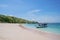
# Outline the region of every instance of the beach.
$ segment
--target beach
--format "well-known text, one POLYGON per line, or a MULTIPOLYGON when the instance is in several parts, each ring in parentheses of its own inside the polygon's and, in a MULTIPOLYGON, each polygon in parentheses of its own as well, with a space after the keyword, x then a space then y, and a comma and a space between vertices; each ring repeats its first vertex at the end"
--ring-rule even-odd
POLYGON ((60 35, 53 34, 49 33, 36 30, 24 27, 23 25, 19 24, 6 23, 0 23, 0 40, 60 40, 60 35))

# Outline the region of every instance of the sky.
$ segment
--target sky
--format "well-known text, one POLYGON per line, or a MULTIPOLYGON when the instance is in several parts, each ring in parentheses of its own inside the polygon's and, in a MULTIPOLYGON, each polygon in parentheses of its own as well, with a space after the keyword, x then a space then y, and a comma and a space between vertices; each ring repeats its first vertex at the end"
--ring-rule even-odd
POLYGON ((54 23, 59 22, 60 24, 60 0, 0 0, 0 14, 9 15, 9 16, 13 16, 25 19, 30 20, 41 22, 48 23, 54 23))

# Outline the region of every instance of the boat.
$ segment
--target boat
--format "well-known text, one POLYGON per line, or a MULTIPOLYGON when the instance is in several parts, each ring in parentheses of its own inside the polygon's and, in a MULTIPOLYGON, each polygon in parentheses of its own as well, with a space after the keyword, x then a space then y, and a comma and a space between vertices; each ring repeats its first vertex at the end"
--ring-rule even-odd
POLYGON ((38 23, 36 28, 46 28, 47 27, 47 23, 38 23))

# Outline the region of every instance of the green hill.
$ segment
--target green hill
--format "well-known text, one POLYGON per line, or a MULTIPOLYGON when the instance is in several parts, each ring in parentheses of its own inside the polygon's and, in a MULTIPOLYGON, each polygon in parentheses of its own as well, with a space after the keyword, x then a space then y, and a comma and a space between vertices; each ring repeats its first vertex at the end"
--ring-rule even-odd
POLYGON ((0 23, 37 23, 35 21, 31 21, 20 18, 14 17, 15 16, 11 16, 1 15, 0 13, 0 23))

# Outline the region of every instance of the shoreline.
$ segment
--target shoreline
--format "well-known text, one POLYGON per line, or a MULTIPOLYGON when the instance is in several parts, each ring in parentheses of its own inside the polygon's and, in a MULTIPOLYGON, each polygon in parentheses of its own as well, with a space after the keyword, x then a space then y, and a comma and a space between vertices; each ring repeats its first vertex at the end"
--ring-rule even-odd
POLYGON ((49 34, 60 35, 60 34, 51 33, 52 32, 43 31, 39 29, 33 28, 28 28, 20 24, 19 26, 23 26, 22 27, 31 31, 34 30, 32 31, 40 32, 49 33, 49 34))
POLYGON ((2 23, 4 24, 0 23, 0 32, 1 30, 0 35, 0 39, 3 40, 54 40, 52 39, 56 40, 60 40, 60 35, 50 34, 52 33, 43 32, 33 29, 27 28, 20 24, 12 24, 6 23, 8 24, 2 23))
POLYGON ((41 30, 29 28, 22 26, 24 25, 19 25, 20 27, 26 30, 27 30, 38 33, 39 35, 40 32, 50 34, 55 35, 59 35, 60 37, 60 34, 56 34, 48 32, 43 31, 41 30))
POLYGON ((50 37, 54 36, 54 38, 58 38, 59 40, 60 36, 59 34, 57 34, 51 33, 42 31, 40 30, 28 28, 23 26, 24 25, 18 25, 21 27, 25 29, 26 30, 33 32, 37 34, 42 35, 46 37, 50 37))

